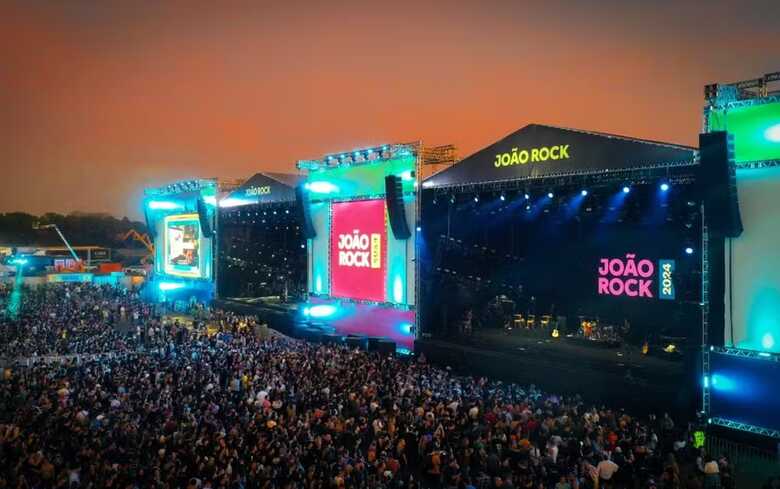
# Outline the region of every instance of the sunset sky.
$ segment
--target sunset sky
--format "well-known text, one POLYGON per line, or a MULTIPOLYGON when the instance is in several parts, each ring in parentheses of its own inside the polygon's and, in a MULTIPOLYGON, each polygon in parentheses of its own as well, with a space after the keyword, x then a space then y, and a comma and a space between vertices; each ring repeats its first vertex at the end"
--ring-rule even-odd
POLYGON ((0 2, 0 167, 4 188, 0 196, 0 212, 93 211, 139 217, 142 188, 191 177, 247 177, 260 170, 293 172, 296 160, 373 144, 421 139, 431 145, 454 143, 462 157, 529 123, 538 122, 694 145, 700 128, 704 84, 748 79, 780 69, 780 0, 710 1, 509 1, 385 2, 355 1, 215 2, 8 0, 0 2))

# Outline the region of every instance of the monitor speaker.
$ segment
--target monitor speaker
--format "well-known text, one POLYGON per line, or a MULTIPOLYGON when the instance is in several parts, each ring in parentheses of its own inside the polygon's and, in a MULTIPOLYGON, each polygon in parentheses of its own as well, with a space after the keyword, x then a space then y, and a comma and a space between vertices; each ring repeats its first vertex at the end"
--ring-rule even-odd
POLYGON ((302 231, 305 238, 310 239, 316 238, 316 232, 312 222, 310 210, 310 203, 308 194, 302 185, 299 185, 295 187, 296 201, 300 220, 302 224, 302 231))
POLYGON ((736 183, 733 135, 723 131, 700 134, 700 161, 698 183, 704 207, 705 218, 708 225, 709 232, 714 236, 737 237, 742 234, 743 228, 740 214, 736 183))
POLYGON ((208 210, 202 198, 198 198, 196 203, 201 231, 204 238, 211 238, 213 235, 213 228, 211 224, 211 220, 208 214, 208 210))
POLYGON ((410 238, 411 234, 406 217, 403 195, 402 181, 400 177, 393 175, 389 175, 385 177, 385 196, 389 220, 393 234, 396 239, 403 240, 410 238))

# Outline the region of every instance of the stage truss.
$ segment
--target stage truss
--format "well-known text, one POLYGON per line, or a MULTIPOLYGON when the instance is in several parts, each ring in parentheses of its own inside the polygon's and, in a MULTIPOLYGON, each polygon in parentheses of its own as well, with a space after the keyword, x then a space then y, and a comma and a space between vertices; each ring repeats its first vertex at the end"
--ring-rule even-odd
MULTIPOLYGON (((709 380, 711 378, 710 359, 710 354, 715 353, 728 355, 742 358, 757 359, 765 361, 776 362, 780 363, 780 355, 763 352, 730 347, 718 347, 710 345, 711 346, 705 347, 702 355, 703 361, 703 373, 704 377, 703 388, 703 410, 702 414, 706 417, 708 424, 715 425, 759 435, 780 439, 780 430, 773 429, 749 424, 725 418, 715 416, 711 416, 710 403, 710 392, 711 388, 709 380)), ((706 339, 706 332, 703 337, 706 339)))
MULTIPOLYGON (((780 438, 780 430, 771 429, 711 415, 711 388, 709 380, 711 376, 711 352, 744 358, 757 359, 768 361, 780 362, 780 355, 731 347, 721 347, 710 345, 708 336, 709 326, 709 258, 708 233, 702 208, 702 367, 704 377, 702 384, 702 414, 709 424, 774 438, 780 438)), ((769 91, 770 85, 780 86, 780 72, 774 72, 754 79, 726 84, 707 84, 704 89, 705 105, 703 112, 703 132, 711 132, 710 115, 713 110, 730 110, 780 102, 780 90, 769 91)), ((780 166, 780 159, 770 159, 735 163, 736 169, 756 169, 780 166)))

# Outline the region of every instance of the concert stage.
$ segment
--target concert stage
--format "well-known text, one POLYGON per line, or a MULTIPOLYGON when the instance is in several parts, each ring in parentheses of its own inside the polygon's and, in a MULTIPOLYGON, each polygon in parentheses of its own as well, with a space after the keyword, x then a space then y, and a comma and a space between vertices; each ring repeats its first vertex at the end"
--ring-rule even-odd
POLYGON ((485 375, 523 384, 535 384, 549 391, 581 395, 584 399, 627 408, 634 412, 674 411, 681 416, 688 416, 695 410, 693 380, 697 366, 695 352, 666 358, 653 354, 643 355, 638 347, 629 345, 613 348, 574 338, 536 338, 520 334, 506 334, 500 330, 488 330, 458 339, 423 339, 416 342, 415 351, 426 356, 430 362, 451 367, 456 371, 465 375, 485 375))

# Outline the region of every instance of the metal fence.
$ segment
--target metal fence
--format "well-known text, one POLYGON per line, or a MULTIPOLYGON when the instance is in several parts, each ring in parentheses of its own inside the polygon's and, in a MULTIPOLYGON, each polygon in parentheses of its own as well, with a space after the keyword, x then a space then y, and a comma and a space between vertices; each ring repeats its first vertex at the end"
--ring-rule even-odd
POLYGON ((770 477, 780 477, 780 461, 779 454, 748 445, 736 442, 720 437, 708 434, 705 443, 705 452, 716 459, 725 455, 732 466, 735 480, 735 488, 761 488, 770 477))

